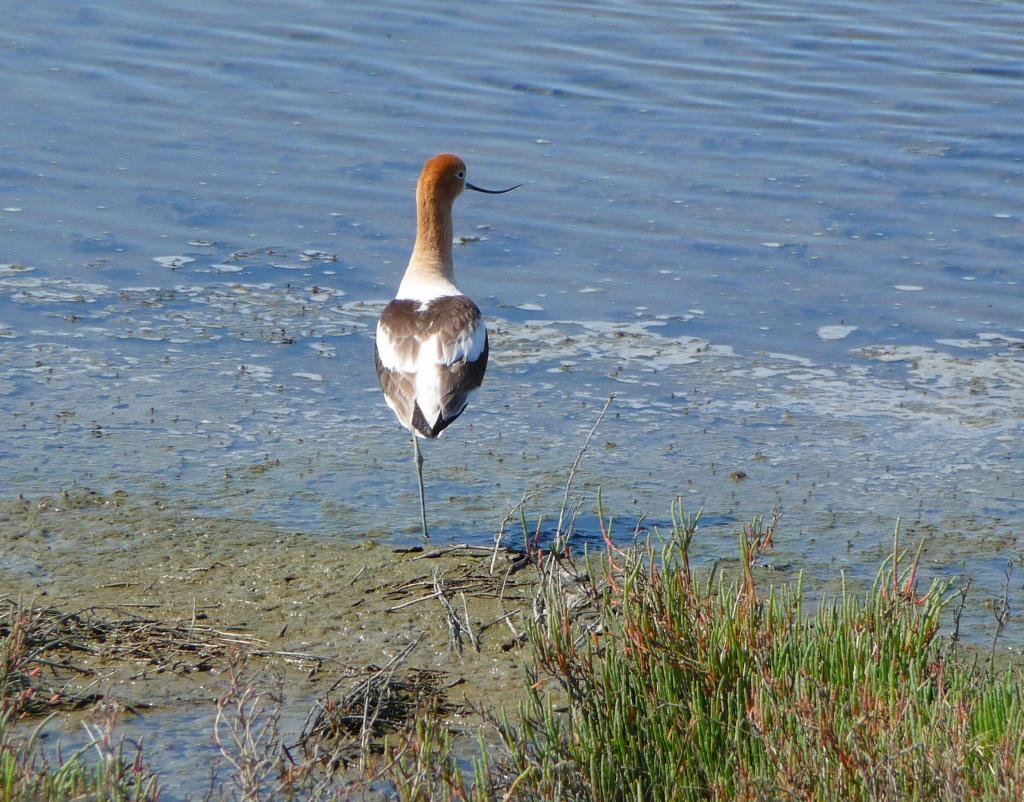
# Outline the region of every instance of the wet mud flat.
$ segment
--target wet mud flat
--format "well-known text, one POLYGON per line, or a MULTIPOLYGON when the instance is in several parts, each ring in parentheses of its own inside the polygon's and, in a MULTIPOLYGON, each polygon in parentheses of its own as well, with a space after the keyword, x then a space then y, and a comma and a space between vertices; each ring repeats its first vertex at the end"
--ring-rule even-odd
MULTIPOLYGON (((190 756, 206 764, 216 703, 229 686, 232 662, 244 655, 250 672, 276 677, 288 706, 282 719, 305 735, 337 735, 338 723, 325 714, 368 683, 391 682, 381 724, 398 726, 422 704, 441 712, 454 729, 476 730, 480 710, 515 706, 521 695, 524 659, 523 612, 528 616, 538 581, 534 563, 515 551, 453 546, 397 548, 368 541, 354 546, 253 522, 206 517, 154 500, 79 490, 38 498, 0 502, 0 616, 8 628, 14 611, 34 611, 36 627, 48 632, 55 647, 45 652, 36 713, 58 711, 56 736, 73 739, 78 710, 110 703, 128 711, 138 732, 181 724, 182 769, 190 756)), ((151 752, 146 758, 161 768, 161 754, 151 752)))

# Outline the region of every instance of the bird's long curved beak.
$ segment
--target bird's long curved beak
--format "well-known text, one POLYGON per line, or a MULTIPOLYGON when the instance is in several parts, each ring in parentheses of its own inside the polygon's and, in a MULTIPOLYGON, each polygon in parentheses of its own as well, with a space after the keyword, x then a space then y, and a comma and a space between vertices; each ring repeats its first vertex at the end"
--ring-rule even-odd
POLYGON ((466 188, 475 191, 488 194, 503 194, 511 191, 523 185, 522 184, 518 184, 503 190, 490 190, 479 187, 472 184, 467 181, 465 184, 466 188))

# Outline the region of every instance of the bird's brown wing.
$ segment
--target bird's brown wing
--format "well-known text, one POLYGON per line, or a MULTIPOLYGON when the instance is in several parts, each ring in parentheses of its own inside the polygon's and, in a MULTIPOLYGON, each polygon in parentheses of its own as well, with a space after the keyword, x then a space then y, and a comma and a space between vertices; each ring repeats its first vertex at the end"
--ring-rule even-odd
POLYGON ((402 425, 411 428, 415 404, 416 388, 416 368, 419 358, 420 339, 417 335, 418 329, 414 301, 393 301, 386 306, 378 322, 375 346, 376 369, 379 383, 388 405, 393 411, 402 425))

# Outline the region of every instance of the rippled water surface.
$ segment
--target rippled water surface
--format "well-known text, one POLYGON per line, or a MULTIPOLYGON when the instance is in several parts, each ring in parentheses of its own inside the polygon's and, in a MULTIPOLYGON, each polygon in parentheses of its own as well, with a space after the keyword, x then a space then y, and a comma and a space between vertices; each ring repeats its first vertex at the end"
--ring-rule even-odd
MULTIPOLYGON (((875 570, 898 514, 927 542, 931 566, 945 576, 973 575, 986 593, 996 593, 1024 516, 1024 131, 1024 9, 1012 2, 905 2, 513 4, 390 4, 173 2, 70 4, 45 1, 8 8, 0 38, 0 385, 4 495, 49 493, 72 484, 189 499, 217 514, 249 515, 337 538, 415 538, 417 513, 410 444, 383 403, 374 377, 371 339, 376 316, 400 279, 414 236, 413 182, 426 156, 457 151, 483 186, 525 185, 507 196, 464 196, 457 205, 457 275, 490 321, 493 356, 487 382, 462 420, 425 454, 435 538, 488 542, 505 508, 538 483, 551 489, 563 478, 609 391, 618 393, 579 478, 593 534, 592 492, 600 484, 628 534, 642 514, 662 522, 676 493, 723 525, 783 506, 778 561, 834 577, 837 565, 867 576, 875 570)), ((553 489, 534 507, 557 513, 553 489)))

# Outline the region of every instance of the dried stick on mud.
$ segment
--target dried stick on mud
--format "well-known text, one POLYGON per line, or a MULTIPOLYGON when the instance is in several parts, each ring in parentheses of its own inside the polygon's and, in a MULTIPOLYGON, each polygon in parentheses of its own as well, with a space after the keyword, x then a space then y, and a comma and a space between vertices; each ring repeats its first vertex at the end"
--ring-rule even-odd
MULTIPOLYGON (((566 483, 555 534, 554 551, 559 552, 564 549, 566 541, 571 533, 571 525, 569 531, 565 531, 566 514, 570 507, 569 499, 574 478, 580 468, 591 441, 602 421, 608 409, 615 398, 615 393, 610 393, 601 412, 589 432, 573 464, 570 469, 566 483)), ((570 514, 570 520, 574 521, 579 505, 573 505, 570 514)))
POLYGON ((463 627, 450 601, 443 577, 437 569, 434 574, 434 584, 435 596, 442 606, 449 631, 449 640, 451 648, 461 655, 463 651, 462 631, 463 627))

